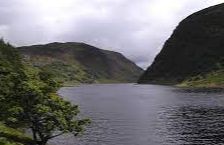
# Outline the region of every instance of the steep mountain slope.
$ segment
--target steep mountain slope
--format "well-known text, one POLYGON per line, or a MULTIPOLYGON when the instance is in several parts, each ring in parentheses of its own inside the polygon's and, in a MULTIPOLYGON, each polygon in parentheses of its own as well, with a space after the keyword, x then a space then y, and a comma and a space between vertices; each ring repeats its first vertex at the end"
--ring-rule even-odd
POLYGON ((142 69, 129 60, 119 53, 105 50, 102 50, 92 46, 82 43, 69 42, 67 43, 52 43, 44 45, 36 45, 32 46, 20 47, 19 50, 25 57, 27 59, 32 62, 33 65, 40 68, 53 73, 58 80, 65 82, 69 84, 80 83, 98 83, 121 82, 136 82, 138 78, 142 73, 142 69))
POLYGON ((213 72, 219 71, 223 69, 224 63, 224 4, 220 4, 203 10, 193 14, 182 21, 179 25, 175 30, 170 38, 166 42, 162 50, 156 57, 152 65, 145 72, 139 79, 139 83, 146 83, 169 84, 176 84, 195 76, 201 76, 193 79, 197 79, 206 78, 207 74, 213 72))

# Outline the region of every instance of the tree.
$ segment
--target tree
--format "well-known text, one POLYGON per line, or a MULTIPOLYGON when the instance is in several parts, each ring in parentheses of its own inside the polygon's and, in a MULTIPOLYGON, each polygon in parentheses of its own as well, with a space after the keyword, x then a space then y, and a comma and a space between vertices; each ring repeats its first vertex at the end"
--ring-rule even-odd
POLYGON ((0 70, 0 82, 1 86, 0 91, 0 104, 1 106, 0 111, 5 113, 0 113, 0 120, 4 122, 8 126, 17 128, 20 127, 24 127, 30 129, 33 135, 33 144, 38 145, 44 145, 51 139, 66 133, 71 133, 75 135, 75 136, 82 132, 84 128, 90 121, 87 119, 82 119, 78 116, 79 110, 77 105, 72 105, 69 101, 65 101, 64 99, 57 95, 57 91, 61 86, 51 78, 51 75, 38 69, 31 67, 31 66, 22 64, 21 61, 22 61, 17 53, 14 54, 13 47, 0 42, 0 66, 2 66, 0 70), (16 56, 13 62, 7 58, 13 54, 16 56), (2 49, 3 47, 8 49, 2 49))
POLYGON ((90 121, 86 120, 80 120, 76 117, 79 112, 78 107, 79 106, 72 105, 70 102, 66 101, 54 94, 51 95, 47 97, 49 98, 45 98, 43 103, 35 105, 35 107, 32 107, 32 111, 25 111, 23 117, 28 119, 29 121, 27 122, 33 134, 33 138, 36 144, 40 145, 44 145, 48 142, 47 141, 53 138, 61 135, 65 133, 73 133, 74 135, 78 135, 79 133, 83 131, 83 126, 90 121))

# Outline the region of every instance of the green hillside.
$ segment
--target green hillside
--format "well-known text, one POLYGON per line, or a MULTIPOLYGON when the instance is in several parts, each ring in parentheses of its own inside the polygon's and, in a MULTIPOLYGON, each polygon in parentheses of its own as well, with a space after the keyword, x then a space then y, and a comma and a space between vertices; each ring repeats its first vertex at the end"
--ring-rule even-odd
POLYGON ((43 69, 45 71, 53 73, 56 79, 60 81, 65 82, 65 84, 88 83, 117 83, 136 82, 139 77, 143 71, 142 69, 119 53, 100 49, 83 43, 68 42, 70 43, 52 43, 44 45, 36 45, 32 46, 20 47, 18 49, 24 56, 25 58, 33 64, 33 66, 43 69))
POLYGON ((205 88, 224 88, 224 69, 219 69, 221 70, 214 71, 203 75, 199 75, 192 77, 189 78, 177 85, 181 87, 182 87, 205 88))

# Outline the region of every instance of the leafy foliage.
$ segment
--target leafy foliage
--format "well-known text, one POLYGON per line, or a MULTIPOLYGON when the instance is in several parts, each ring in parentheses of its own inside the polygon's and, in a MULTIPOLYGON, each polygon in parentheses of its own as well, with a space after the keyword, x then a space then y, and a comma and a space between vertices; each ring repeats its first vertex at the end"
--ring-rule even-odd
POLYGON ((69 102, 64 100, 56 93, 61 85, 52 79, 52 75, 51 74, 30 66, 29 64, 23 64, 22 60, 16 51, 12 46, 8 45, 1 41, 0 44, 0 63, 1 67, 0 76, 0 106, 1 104, 0 113, 0 120, 6 125, 15 128, 19 128, 23 127, 31 130, 33 134, 33 144, 44 145, 46 144, 48 140, 63 134, 66 133, 72 133, 76 135, 82 132, 84 126, 90 121, 87 119, 81 119, 77 117, 79 110, 77 105, 73 105, 69 102))

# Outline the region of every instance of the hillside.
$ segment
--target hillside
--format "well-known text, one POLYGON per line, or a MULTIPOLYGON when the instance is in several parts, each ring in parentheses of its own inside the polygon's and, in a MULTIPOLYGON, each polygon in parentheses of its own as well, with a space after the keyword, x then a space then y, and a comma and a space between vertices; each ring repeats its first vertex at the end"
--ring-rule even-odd
POLYGON ((219 5, 213 6, 195 13, 184 19, 174 31, 170 38, 166 42, 162 50, 156 57, 152 65, 145 72, 139 79, 139 83, 145 83, 168 84, 177 84, 186 81, 191 84, 189 80, 193 80, 197 82, 207 82, 207 86, 212 84, 215 85, 218 81, 218 84, 222 83, 224 84, 221 80, 218 76, 222 77, 222 71, 224 67, 224 18, 224 3, 219 5))
POLYGON ((63 82, 67 84, 84 83, 104 83, 127 82, 136 82, 138 78, 142 73, 142 69, 119 53, 100 49, 83 43, 67 42, 69 43, 59 43, 55 42, 50 44, 19 47, 19 51, 24 55, 26 59, 30 61, 34 66, 42 69, 49 72, 53 73, 56 79, 63 82))

